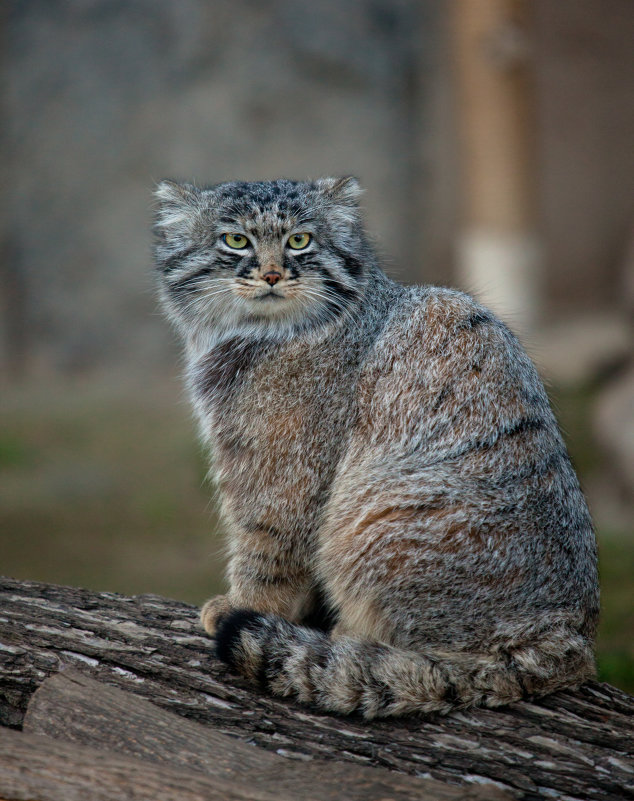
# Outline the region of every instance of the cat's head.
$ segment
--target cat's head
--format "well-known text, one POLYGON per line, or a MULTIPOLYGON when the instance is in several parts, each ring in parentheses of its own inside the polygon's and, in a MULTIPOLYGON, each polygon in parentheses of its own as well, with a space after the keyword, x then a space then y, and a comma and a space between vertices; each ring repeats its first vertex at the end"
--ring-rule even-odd
POLYGON ((157 235, 156 260, 161 278, 161 295, 169 314, 185 333, 253 328, 264 333, 284 333, 319 326, 348 315, 360 297, 371 260, 359 219, 358 199, 361 191, 355 178, 326 178, 308 183, 285 180, 252 183, 230 182, 204 189, 168 181, 160 183, 155 193, 158 201, 155 229, 157 235))

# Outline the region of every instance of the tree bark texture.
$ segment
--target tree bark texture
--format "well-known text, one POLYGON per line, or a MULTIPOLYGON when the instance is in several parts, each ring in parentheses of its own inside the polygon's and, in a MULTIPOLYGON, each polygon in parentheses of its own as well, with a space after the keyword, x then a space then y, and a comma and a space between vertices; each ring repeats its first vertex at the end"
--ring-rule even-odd
POLYGON ((183 790, 172 799, 208 798, 349 799, 469 798, 508 799, 634 799, 634 698, 610 686, 595 682, 533 702, 518 703, 499 710, 470 710, 443 717, 414 717, 367 723, 358 718, 328 715, 254 691, 213 657, 213 641, 200 631, 195 607, 154 596, 130 597, 8 579, 0 579, 0 725, 0 799, 49 801, 87 797, 85 788, 94 783, 93 799, 159 798, 160 774, 165 776, 164 786, 183 790), (84 782, 83 789, 69 786, 71 774, 84 782))

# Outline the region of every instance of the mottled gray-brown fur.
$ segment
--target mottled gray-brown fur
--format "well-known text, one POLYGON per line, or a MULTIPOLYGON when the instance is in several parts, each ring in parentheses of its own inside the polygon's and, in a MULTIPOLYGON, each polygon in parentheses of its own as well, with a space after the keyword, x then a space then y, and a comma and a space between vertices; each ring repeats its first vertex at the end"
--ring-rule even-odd
POLYGON ((340 713, 359 712, 368 718, 479 705, 491 707, 581 683, 594 673, 592 646, 598 611, 596 546, 589 514, 541 382, 516 338, 492 313, 461 292, 435 287, 404 287, 388 279, 377 264, 361 225, 355 179, 323 179, 313 182, 225 183, 205 190, 164 181, 157 189, 157 261, 163 305, 184 340, 190 390, 203 438, 209 447, 229 543, 229 592, 206 603, 201 618, 209 634, 216 634, 218 656, 271 692, 340 713))

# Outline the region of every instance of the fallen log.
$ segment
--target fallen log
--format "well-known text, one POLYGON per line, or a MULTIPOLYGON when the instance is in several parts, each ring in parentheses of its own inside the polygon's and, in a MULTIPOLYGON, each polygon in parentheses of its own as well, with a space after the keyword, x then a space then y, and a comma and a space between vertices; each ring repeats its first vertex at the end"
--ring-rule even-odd
MULTIPOLYGON (((114 759, 161 762, 161 771, 191 771, 196 782, 215 778, 235 788, 236 799, 249 783, 264 797, 274 791, 279 801, 292 797, 313 798, 355 798, 354 787, 364 799, 426 797, 432 798, 603 799, 634 798, 634 698, 608 685, 591 681, 576 692, 564 691, 534 702, 523 702, 498 710, 471 710, 440 718, 415 717, 371 723, 324 714, 255 692, 213 657, 213 642, 199 630, 195 607, 154 596, 129 597, 8 579, 0 579, 0 725, 25 729, 23 734, 0 729, 5 738, 32 737, 58 748, 72 743, 114 759), (163 757, 149 753, 152 737, 144 744, 131 723, 134 715, 145 715, 156 731, 179 733, 180 745, 163 744, 163 757), (112 697, 111 686, 128 692, 127 700, 112 697), (307 789, 321 784, 322 795, 309 795, 307 789), (98 719, 109 719, 99 736, 98 719), (164 758, 170 750, 182 760, 164 758), (87 678, 100 682, 98 692, 87 678)), ((0 798, 34 798, 56 801, 54 795, 8 795, 11 784, 3 779, 5 759, 0 758, 0 798)))

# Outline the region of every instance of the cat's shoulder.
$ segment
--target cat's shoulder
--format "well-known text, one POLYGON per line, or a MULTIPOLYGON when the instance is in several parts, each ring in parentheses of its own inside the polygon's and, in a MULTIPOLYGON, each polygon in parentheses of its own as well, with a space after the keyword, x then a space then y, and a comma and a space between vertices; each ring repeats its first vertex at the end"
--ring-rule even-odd
POLYGON ((469 294, 455 289, 439 286, 409 286, 397 306, 393 309, 377 343, 379 350, 391 349, 395 355, 405 356, 409 354, 413 356, 436 352, 440 354, 455 350, 463 350, 476 342, 484 342, 514 349, 518 346, 517 339, 504 323, 489 309, 481 304, 469 294))

